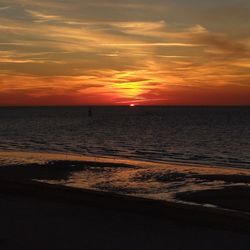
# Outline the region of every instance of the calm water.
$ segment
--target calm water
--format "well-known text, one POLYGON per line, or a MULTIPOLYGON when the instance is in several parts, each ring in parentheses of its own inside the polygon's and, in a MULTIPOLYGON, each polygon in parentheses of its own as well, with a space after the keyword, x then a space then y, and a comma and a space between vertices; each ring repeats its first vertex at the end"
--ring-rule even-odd
POLYGON ((229 166, 250 168, 250 107, 230 107, 226 108, 188 107, 93 107, 93 117, 87 117, 88 107, 56 107, 54 108, 0 108, 0 150, 47 152, 55 152, 85 155, 98 155, 113 156, 154 161, 171 161, 200 163, 208 165, 229 166))

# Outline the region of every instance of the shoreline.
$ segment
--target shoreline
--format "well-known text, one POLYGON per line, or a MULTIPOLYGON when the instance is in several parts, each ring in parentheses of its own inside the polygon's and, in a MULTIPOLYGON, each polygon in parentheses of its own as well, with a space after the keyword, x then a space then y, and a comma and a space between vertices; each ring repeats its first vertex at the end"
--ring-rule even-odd
POLYGON ((155 163, 143 161, 136 161, 128 159, 95 157, 71 155, 24 152, 0 152, 0 177, 7 179, 18 181, 35 181, 41 183, 86 190, 95 190, 99 192, 111 193, 122 195, 162 201, 174 203, 180 203, 204 207, 215 207, 218 209, 250 214, 250 171, 243 169, 221 168, 202 166, 197 166, 186 164, 155 163), (220 199, 216 198, 220 194, 220 199))
MULTIPOLYGON (((112 164, 115 169, 121 167, 127 170, 133 170, 135 166, 127 165, 123 163, 80 161, 61 160, 53 161, 54 157, 48 157, 48 162, 41 164, 41 159, 36 163, 28 156, 27 163, 20 165, 0 166, 0 248, 7 249, 114 249, 126 249, 163 250, 167 247, 174 250, 185 249, 250 249, 249 235, 250 231, 250 213, 212 207, 168 201, 102 191, 48 183, 34 180, 34 176, 47 179, 62 178, 68 178, 71 171, 81 170, 88 167, 101 170, 107 168, 112 164)), ((180 178, 178 174, 171 172, 164 181, 170 182, 180 178)), ((223 175, 211 175, 203 173, 200 178, 219 178, 226 179, 223 175)), ((250 176, 238 176, 240 180, 250 181, 250 176)), ((228 182, 237 176, 227 176, 228 182)), ((201 194, 198 198, 205 197, 201 194)), ((150 170, 150 166, 146 170, 150 170)))
MULTIPOLYGON (((21 151, 11 150, 0 150, 0 168, 1 166, 1 158, 6 158, 11 157, 23 159, 23 155, 33 158, 33 161, 43 163, 49 160, 76 160, 89 162, 106 163, 115 163, 115 164, 119 163, 127 165, 139 166, 143 165, 144 166, 152 166, 156 165, 169 166, 169 165, 183 167, 183 166, 188 167, 196 167, 213 169, 234 170, 250 171, 250 162, 248 167, 225 166, 221 165, 207 164, 205 162, 185 161, 178 160, 174 161, 170 160, 166 161, 145 159, 124 157, 112 155, 93 155, 95 154, 83 155, 75 153, 69 153, 69 154, 62 152, 51 152, 25 151, 19 150, 21 151)), ((246 164, 245 162, 241 164, 246 164)))
MULTIPOLYGON (((111 163, 111 162, 118 163, 116 162, 134 165, 142 165, 140 164, 149 165, 153 165, 158 164, 163 165, 188 166, 192 167, 213 168, 217 169, 220 168, 225 169, 246 170, 250 170, 250 162, 237 163, 237 165, 247 165, 245 166, 237 166, 231 163, 227 165, 204 162, 204 161, 183 160, 173 159, 164 160, 160 160, 145 158, 141 158, 122 156, 113 155, 107 154, 108 155, 100 154, 87 154, 83 155, 79 153, 75 153, 71 152, 69 153, 57 151, 34 151, 18 150, 20 151, 14 150, 4 150, 0 149, 0 160, 4 155, 8 155, 17 156, 21 154, 27 154, 32 155, 38 158, 46 158, 51 156, 57 159, 74 159, 96 161, 98 162, 103 161, 111 163)), ((0 164, 1 167, 1 161, 0 164)))
POLYGON ((49 202, 52 201, 61 204, 69 204, 79 206, 96 207, 94 208, 116 211, 128 212, 134 214, 142 214, 147 216, 165 219, 170 219, 174 221, 192 225, 207 226, 216 229, 225 229, 231 231, 237 231, 250 232, 250 213, 240 213, 237 211, 194 205, 152 199, 119 194, 94 190, 76 188, 34 181, 24 181, 3 177, 0 174, 0 196, 9 195, 13 197, 18 196, 19 198, 24 197, 30 199, 41 200, 49 202))
POLYGON ((250 246, 249 234, 250 230, 250 217, 219 211, 213 209, 201 208, 140 198, 130 197, 95 191, 75 189, 36 182, 18 182, 0 178, 0 217, 1 221, 0 232, 0 248, 7 249, 102 249, 106 250, 117 249, 124 249, 163 250, 167 248, 172 249, 202 249, 206 250, 215 249, 236 249, 247 250, 250 246))

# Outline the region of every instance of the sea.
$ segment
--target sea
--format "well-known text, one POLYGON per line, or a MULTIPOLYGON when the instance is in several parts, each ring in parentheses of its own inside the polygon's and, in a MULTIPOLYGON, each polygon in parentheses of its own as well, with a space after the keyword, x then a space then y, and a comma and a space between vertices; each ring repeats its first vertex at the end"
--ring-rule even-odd
POLYGON ((81 106, 77 107, 0 107, 0 151, 17 151, 74 154, 79 155, 115 157, 155 162, 180 162, 196 164, 203 164, 207 166, 217 166, 243 168, 250 168, 250 107, 209 107, 141 106, 129 107, 125 106, 117 107, 91 107, 92 115, 89 115, 89 107, 81 106))

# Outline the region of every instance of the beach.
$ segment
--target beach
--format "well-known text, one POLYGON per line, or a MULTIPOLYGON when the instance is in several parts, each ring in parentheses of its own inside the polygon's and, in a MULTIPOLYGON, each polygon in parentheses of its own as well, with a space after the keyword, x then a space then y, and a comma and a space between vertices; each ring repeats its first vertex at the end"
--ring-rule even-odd
POLYGON ((84 193, 77 190, 62 190, 42 185, 37 186, 21 183, 1 182, 1 192, 0 196, 1 208, 1 230, 0 245, 1 249, 249 249, 250 245, 249 236, 249 217, 238 217, 234 215, 217 213, 210 210, 200 211, 193 208, 165 205, 152 201, 136 199, 129 197, 123 198, 106 194, 100 194, 90 191, 84 193))
MULTIPOLYGON (((179 194, 183 200, 189 201, 189 203, 154 199, 99 190, 87 189, 35 180, 40 175, 41 179, 65 178, 68 166, 66 160, 59 160, 62 156, 58 155, 55 162, 55 155, 40 155, 40 159, 36 154, 7 152, 5 161, 12 154, 12 161, 23 160, 22 164, 0 166, 0 201, 1 227, 0 248, 5 249, 249 249, 250 245, 249 234, 250 230, 249 201, 249 186, 234 186, 228 191, 229 187, 219 190, 204 190, 179 194), (51 158, 49 162, 41 164, 46 157, 51 158), (219 206, 201 206, 204 204, 216 204, 219 206), (228 192, 231 192, 230 205, 228 201, 228 192), (223 204, 229 204, 228 208, 223 210, 223 204), (57 161, 57 168, 52 168, 57 161), (35 159, 40 163, 33 163, 35 159)), ((121 166, 132 167, 126 162, 109 163, 109 159, 96 159, 96 161, 81 161, 81 168, 91 165, 105 167, 109 166, 116 167, 121 166)), ((235 176, 235 180, 249 182, 248 176, 235 176)), ((233 175, 219 175, 220 179, 228 179, 232 182, 233 175)), ((72 158, 76 167, 76 158, 67 156, 68 162, 72 164, 72 158)), ((205 178, 215 178, 214 174, 205 178)))
POLYGON ((154 202, 127 198, 121 202, 121 197, 115 197, 107 195, 99 196, 95 193, 87 192, 73 194, 64 190, 51 190, 43 184, 36 188, 27 184, 26 188, 22 189, 23 185, 15 187, 11 181, 9 189, 7 183, 1 182, 1 193, 0 197, 1 205, 1 231, 0 243, 1 249, 249 249, 250 245, 248 228, 250 219, 234 217, 224 214, 219 215, 210 211, 202 211, 200 215, 195 209, 174 208, 169 205, 161 205, 154 202))

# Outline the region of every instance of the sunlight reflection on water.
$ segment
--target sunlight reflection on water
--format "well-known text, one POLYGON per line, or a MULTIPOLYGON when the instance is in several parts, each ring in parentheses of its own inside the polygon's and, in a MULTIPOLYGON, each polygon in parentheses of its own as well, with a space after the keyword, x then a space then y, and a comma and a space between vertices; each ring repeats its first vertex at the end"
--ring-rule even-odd
POLYGON ((175 195, 182 192, 223 188, 236 185, 241 185, 250 186, 250 171, 246 169, 242 169, 215 167, 197 165, 164 163, 157 163, 116 158, 109 158, 72 155, 54 154, 46 154, 25 152, 0 152, 0 164, 2 168, 6 165, 17 165, 21 168, 26 169, 32 177, 32 170, 36 175, 32 178, 38 181, 78 188, 91 189, 149 198, 165 200, 175 200, 175 195))

